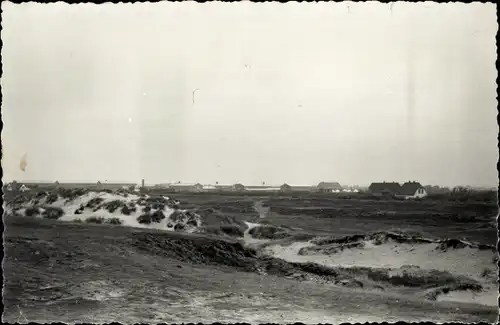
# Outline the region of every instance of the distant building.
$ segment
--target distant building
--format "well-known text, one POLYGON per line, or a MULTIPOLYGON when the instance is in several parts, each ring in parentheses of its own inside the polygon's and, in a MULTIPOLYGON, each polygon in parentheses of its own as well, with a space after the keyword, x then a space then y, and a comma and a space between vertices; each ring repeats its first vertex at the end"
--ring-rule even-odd
POLYGON ((395 195, 401 192, 401 186, 399 183, 395 182, 383 182, 381 183, 372 183, 369 187, 369 192, 370 192, 375 195, 395 195))
POLYGON ((218 184, 215 186, 218 191, 223 192, 233 191, 233 186, 231 185, 222 185, 218 184))
POLYGON ((404 183, 400 190, 401 191, 395 195, 398 197, 402 197, 406 199, 418 198, 422 198, 428 195, 427 191, 426 190, 420 183, 416 182, 407 182, 405 183, 404 183))
POLYGON ((189 184, 177 183, 175 184, 171 184, 168 188, 176 192, 199 192, 203 191, 203 185, 199 183, 193 184, 189 184))
POLYGON ((292 188, 291 186, 285 183, 284 184, 280 186, 280 191, 283 192, 291 192, 292 188))
POLYGON ((242 184, 238 183, 233 185, 233 190, 238 192, 245 191, 245 186, 242 184))
POLYGON ((337 182, 320 182, 317 186, 317 191, 319 192, 328 193, 335 192, 335 190, 342 190, 342 186, 337 182))
POLYGON ((277 186, 268 186, 262 185, 264 186, 246 186, 245 189, 246 191, 257 192, 275 192, 280 191, 281 188, 277 186))
POLYGON ((212 185, 203 185, 203 191, 207 192, 216 191, 218 190, 216 186, 212 185))
POLYGON ((282 185, 281 184, 280 191, 285 192, 313 192, 316 188, 315 186, 307 185, 291 185, 286 183, 282 185))
POLYGON ((54 183, 50 185, 51 188, 60 189, 82 189, 95 190, 99 189, 98 183, 71 183, 63 182, 65 183, 58 182, 54 183))
POLYGON ((103 183, 99 181, 97 184, 91 185, 86 184, 88 187, 85 188, 91 189, 95 188, 98 190, 109 190, 113 191, 122 190, 132 190, 136 187, 137 183, 115 183, 105 182, 103 183))

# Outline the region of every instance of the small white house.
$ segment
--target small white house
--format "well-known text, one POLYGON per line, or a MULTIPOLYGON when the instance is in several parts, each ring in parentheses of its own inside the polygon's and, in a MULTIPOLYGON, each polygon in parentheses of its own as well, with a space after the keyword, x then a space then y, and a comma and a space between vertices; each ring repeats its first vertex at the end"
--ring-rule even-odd
POLYGON ((416 182, 407 182, 402 185, 400 192, 395 196, 402 197, 406 199, 410 199, 423 198, 427 196, 428 194, 426 190, 420 183, 416 182))
POLYGON ((27 187, 23 184, 22 184, 19 190, 22 192, 25 192, 30 190, 31 189, 27 187))
POLYGON ((202 190, 205 191, 216 191, 218 188, 216 186, 209 184, 204 184, 206 185, 202 185, 202 190))

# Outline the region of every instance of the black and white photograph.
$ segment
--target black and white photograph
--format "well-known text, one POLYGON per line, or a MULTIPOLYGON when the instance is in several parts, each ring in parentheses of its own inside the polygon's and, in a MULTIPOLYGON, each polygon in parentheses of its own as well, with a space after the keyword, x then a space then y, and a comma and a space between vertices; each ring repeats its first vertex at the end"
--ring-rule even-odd
POLYGON ((2 321, 12 323, 206 323, 299 323, 432 322, 493 323, 498 321, 499 302, 497 241, 499 136, 497 89, 497 6, 492 2, 269 2, 177 1, 119 3, 1 2, 1 101, 3 262, 2 321))

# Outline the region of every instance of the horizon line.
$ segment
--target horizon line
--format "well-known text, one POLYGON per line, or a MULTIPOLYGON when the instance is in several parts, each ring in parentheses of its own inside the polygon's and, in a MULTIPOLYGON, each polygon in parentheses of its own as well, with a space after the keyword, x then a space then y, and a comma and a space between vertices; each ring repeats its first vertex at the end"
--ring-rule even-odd
MULTIPOLYGON (((226 183, 218 183, 220 184, 213 183, 191 182, 159 182, 151 183, 145 182, 145 185, 150 186, 166 184, 170 185, 181 184, 191 184, 212 185, 217 186, 241 184, 247 187, 279 187, 285 184, 292 186, 309 186, 313 187, 322 182, 328 182, 326 181, 322 181, 315 184, 296 184, 289 182, 285 182, 278 184, 250 184, 246 185, 242 182, 226 183)), ((133 184, 137 185, 143 181, 136 182, 132 181, 114 181, 58 181, 61 184, 96 184, 100 182, 103 184, 133 184)), ((455 187, 459 187, 492 188, 498 188, 498 185, 472 185, 468 184, 452 185, 428 184, 423 185, 420 181, 416 181, 422 184, 422 186, 435 186, 452 188, 455 187)), ((57 180, 52 181, 42 180, 6 180, 2 179, 2 184, 7 184, 16 181, 17 183, 46 184, 54 184, 57 180)), ((360 187, 368 187, 373 183, 382 183, 385 181, 377 182, 373 182, 361 185, 355 184, 342 184, 338 182, 341 186, 360 187)), ((403 183, 410 182, 414 182, 414 180, 401 182, 399 181, 388 181, 391 182, 403 183)))

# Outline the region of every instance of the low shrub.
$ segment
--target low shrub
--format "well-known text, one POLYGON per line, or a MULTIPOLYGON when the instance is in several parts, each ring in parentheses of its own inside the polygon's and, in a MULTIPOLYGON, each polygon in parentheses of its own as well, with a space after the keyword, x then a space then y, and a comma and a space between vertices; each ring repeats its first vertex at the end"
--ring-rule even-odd
POLYGON ((103 204, 103 206, 108 212, 112 213, 117 210, 117 209, 122 207, 126 205, 125 204, 123 201, 119 200, 114 200, 103 204))
POLYGON ((93 198, 87 202, 86 207, 89 208, 94 209, 98 207, 104 200, 104 199, 100 197, 97 197, 93 198))
POLYGON ((160 210, 164 210, 165 208, 165 204, 161 202, 154 202, 151 204, 151 208, 153 209, 160 210))
POLYGON ((114 225, 121 225, 122 223, 122 222, 119 218, 113 217, 114 218, 110 218, 105 221, 106 223, 114 225))
POLYGON ((258 226, 251 229, 250 228, 249 234, 253 236, 252 237, 260 239, 281 239, 291 236, 283 229, 278 227, 272 226, 258 226))
POLYGON ((165 220, 165 216, 164 213, 160 210, 158 210, 151 214, 151 221, 156 223, 160 223, 164 218, 165 220))
POLYGON ((88 218, 84 221, 87 223, 101 224, 105 222, 105 218, 101 217, 96 217, 92 216, 88 218))
POLYGON ((238 225, 214 225, 212 226, 207 226, 203 227, 201 231, 208 234, 221 235, 225 235, 223 234, 233 237, 243 237, 244 235, 244 228, 238 225))
POLYGON ((455 276, 448 272, 444 271, 431 270, 414 273, 403 271, 402 274, 394 275, 390 276, 387 270, 373 269, 369 269, 367 274, 370 279, 376 281, 384 281, 396 286, 414 287, 429 288, 447 286, 463 286, 461 287, 469 286, 476 289, 479 285, 476 280, 463 276, 455 276))
POLYGON ((62 208, 56 207, 52 207, 48 206, 50 207, 44 207, 45 211, 41 214, 44 218, 57 220, 58 219, 64 215, 64 211, 62 208))
POLYGON ((150 213, 145 213, 141 215, 137 218, 137 221, 141 224, 150 224, 152 222, 152 218, 150 213))
POLYGON ((181 223, 177 223, 174 227, 174 230, 177 231, 181 231, 185 229, 185 225, 181 223))
POLYGON ((51 204, 57 201, 58 200, 58 196, 57 193, 51 192, 53 193, 51 193, 47 196, 46 201, 47 204, 51 204))
POLYGON ((58 194, 63 198, 71 200, 86 193, 86 189, 67 189, 63 188, 58 190, 58 194))
POLYGON ((25 216, 31 217, 34 216, 38 215, 40 212, 39 208, 35 206, 31 207, 29 207, 25 209, 25 216))
POLYGON ((170 219, 175 222, 183 221, 187 219, 188 218, 187 215, 183 212, 178 210, 176 211, 175 211, 170 215, 170 219))
POLYGON ((121 210, 121 213, 125 215, 130 215, 132 213, 136 212, 136 207, 131 205, 124 205, 121 210))
POLYGON ((227 235, 232 236, 239 237, 243 237, 244 235, 244 229, 242 229, 242 227, 238 225, 221 225, 220 227, 221 231, 227 235))

